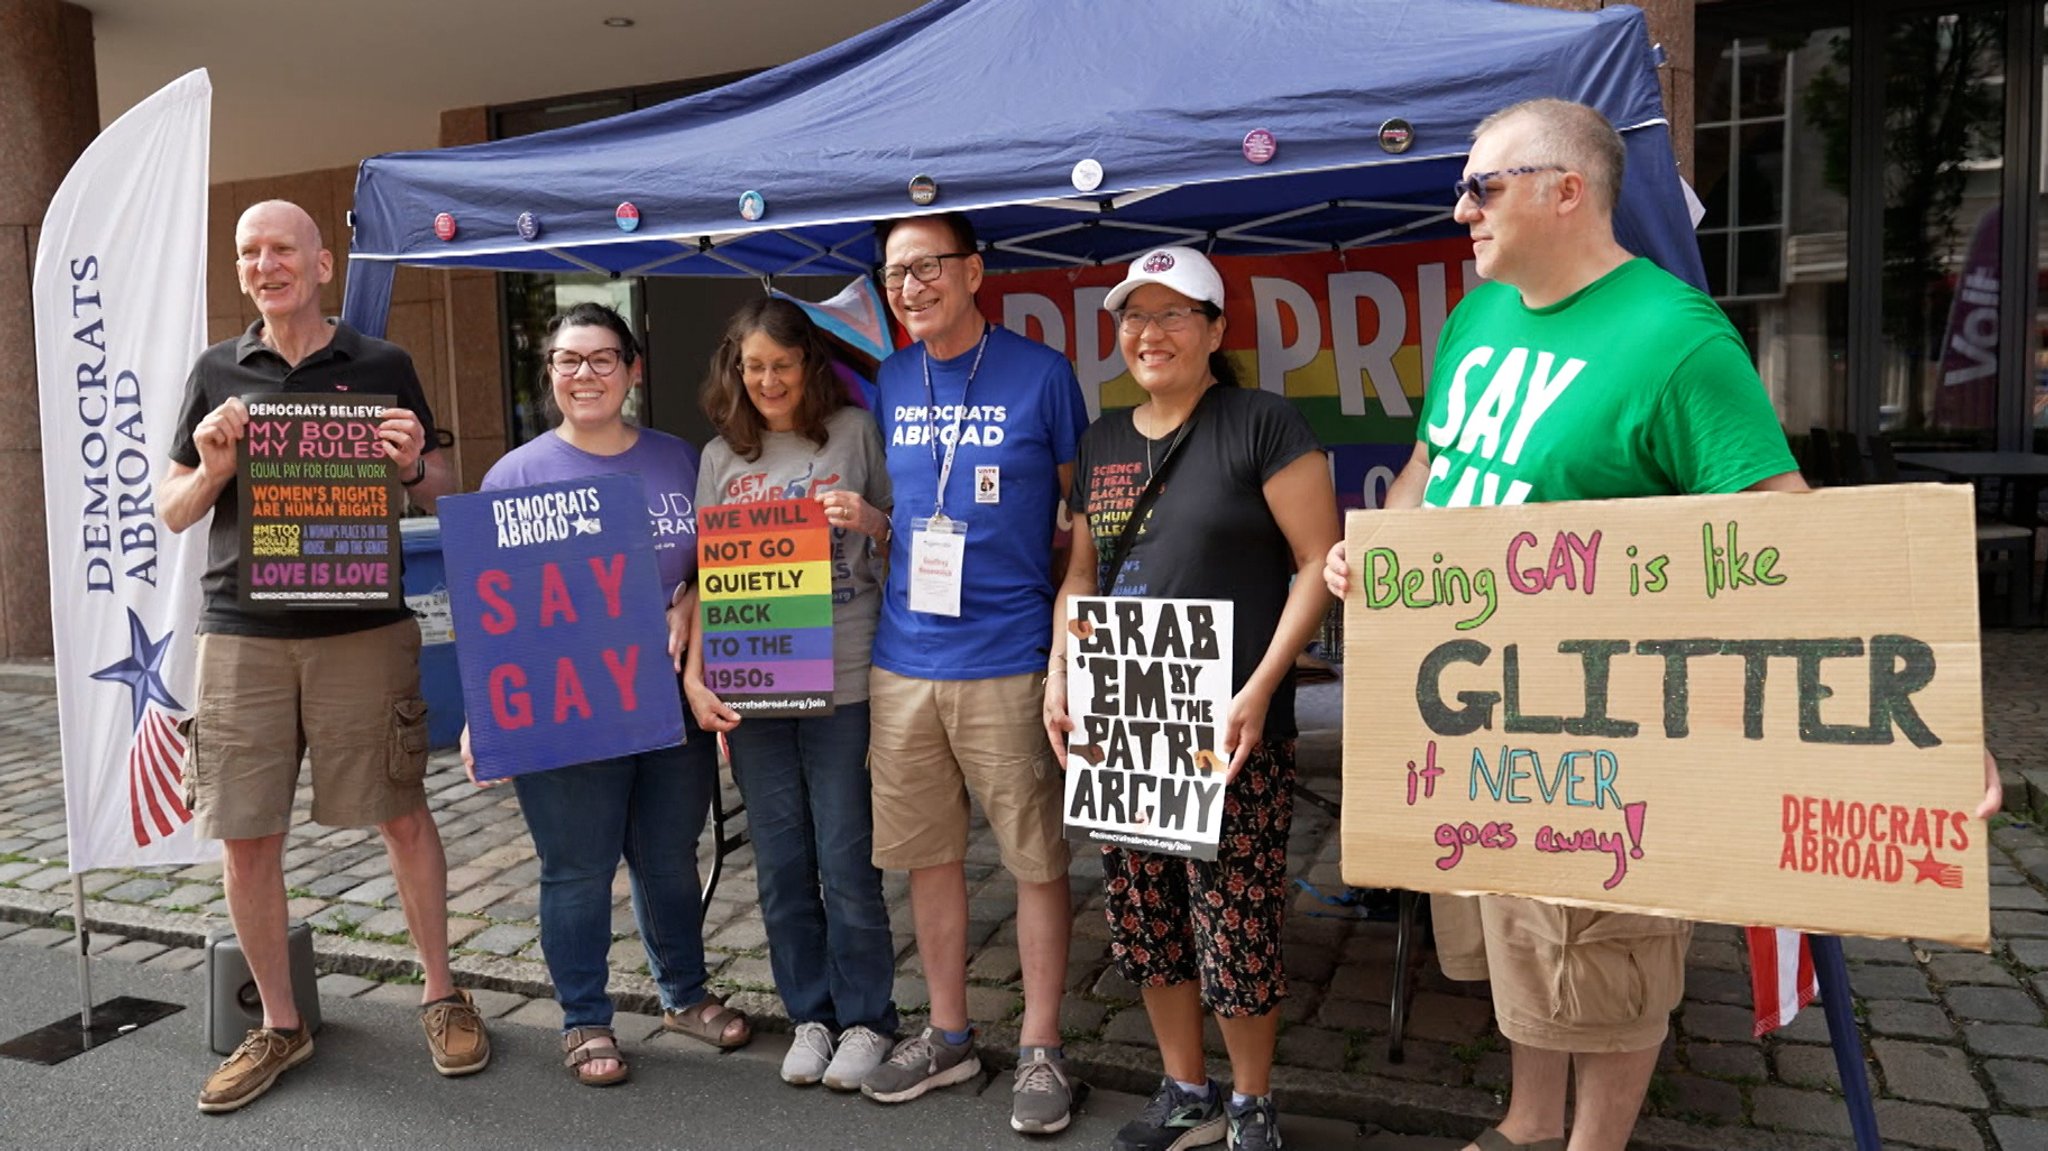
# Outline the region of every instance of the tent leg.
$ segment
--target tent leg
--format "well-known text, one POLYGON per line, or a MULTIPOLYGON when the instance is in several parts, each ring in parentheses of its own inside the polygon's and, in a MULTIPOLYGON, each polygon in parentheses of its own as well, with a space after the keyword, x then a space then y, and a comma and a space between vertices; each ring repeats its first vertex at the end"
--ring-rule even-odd
POLYGON ((80 1031, 90 1033, 92 1026, 92 995, 89 951, 90 934, 86 926, 86 902, 82 873, 73 873, 73 910, 76 941, 80 997, 80 1031))
POLYGON ((1840 937, 1811 935, 1808 939, 1842 1087, 1857 1151, 1883 1151, 1859 1034, 1853 1011, 1852 993, 1840 937))

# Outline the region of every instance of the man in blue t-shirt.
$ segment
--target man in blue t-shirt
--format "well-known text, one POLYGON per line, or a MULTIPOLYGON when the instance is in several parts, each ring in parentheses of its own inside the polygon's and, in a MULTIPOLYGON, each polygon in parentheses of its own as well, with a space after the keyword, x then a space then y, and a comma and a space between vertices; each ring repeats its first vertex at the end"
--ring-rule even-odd
POLYGON ((1058 352, 986 322, 973 298, 984 271, 971 226, 963 215, 898 220, 883 226, 881 282, 893 313, 916 343, 885 360, 878 374, 876 411, 895 495, 889 568, 871 678, 874 863, 908 872, 921 960, 930 995, 930 1027, 906 1040, 862 1083, 865 1095, 898 1103, 979 1073, 966 1003, 967 892, 964 869, 971 795, 980 802, 1018 887, 1017 926, 1025 1002, 1013 1096, 1013 1129, 1038 1135, 1066 1128, 1072 1105, 1057 1026, 1070 930, 1067 847, 1062 832, 1059 775, 1039 725, 1052 598, 1052 547, 1059 500, 1067 489, 1087 411, 1071 366, 1058 352))

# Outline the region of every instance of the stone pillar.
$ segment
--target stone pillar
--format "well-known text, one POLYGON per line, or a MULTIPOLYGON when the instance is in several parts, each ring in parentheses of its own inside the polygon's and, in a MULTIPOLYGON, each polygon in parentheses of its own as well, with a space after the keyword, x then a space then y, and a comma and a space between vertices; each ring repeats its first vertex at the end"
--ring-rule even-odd
POLYGON ((0 659, 48 657, 52 654, 46 528, 41 492, 43 487, 39 401, 31 288, 34 257, 42 219, 60 182, 99 128, 91 12, 60 0, 0 0, 0 156, 8 157, 0 166, 0 366, 0 461, 0 526, 0 659))
MULTIPOLYGON (((1666 64, 1658 71, 1671 137, 1682 176, 1692 179, 1695 73, 1693 64, 1695 0, 1628 0, 1645 12, 1652 42, 1663 47, 1666 64)), ((1575 11, 1595 11, 1607 7, 1612 0, 1510 0, 1528 6, 1575 11)))

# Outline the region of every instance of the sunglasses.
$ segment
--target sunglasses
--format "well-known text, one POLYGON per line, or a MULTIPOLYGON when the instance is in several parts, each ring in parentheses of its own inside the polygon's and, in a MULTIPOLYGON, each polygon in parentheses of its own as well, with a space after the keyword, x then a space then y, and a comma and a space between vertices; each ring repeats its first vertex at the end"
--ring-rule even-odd
POLYGON ((1499 170, 1477 173, 1459 180, 1452 185, 1454 204, 1469 196, 1473 199, 1474 207, 1482 211, 1486 206, 1487 184, 1492 181, 1517 176, 1550 171, 1563 172, 1569 170, 1562 166, 1553 164, 1514 167, 1499 170))

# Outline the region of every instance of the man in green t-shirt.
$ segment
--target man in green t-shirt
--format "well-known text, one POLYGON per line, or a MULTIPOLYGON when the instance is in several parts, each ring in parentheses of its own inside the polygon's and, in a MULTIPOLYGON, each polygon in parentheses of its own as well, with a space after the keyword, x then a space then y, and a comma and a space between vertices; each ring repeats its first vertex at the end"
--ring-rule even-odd
MULTIPOLYGON (((1470 228, 1481 285, 1464 297, 1442 332, 1414 454, 1387 494, 1389 508, 1480 506, 1748 490, 1805 491, 1773 409, 1739 337, 1713 300, 1620 246, 1611 227, 1626 155, 1621 139, 1599 111, 1560 100, 1535 100, 1501 110, 1480 123, 1457 192, 1456 219, 1470 228)), ((1566 1082, 1577 1074, 1571 1151, 1624 1151, 1682 988, 1691 924, 1675 919, 1572 908, 1517 897, 1433 898, 1439 955, 1448 977, 1491 980, 1497 1023, 1511 1044, 1513 1087, 1507 1115, 1470 1145, 1478 1151, 1564 1151, 1566 1082)), ((1349 588, 1342 542, 1328 556, 1325 581, 1340 598, 1349 588)), ((1986 816, 2000 801, 1995 767, 1987 761, 1986 816)))

